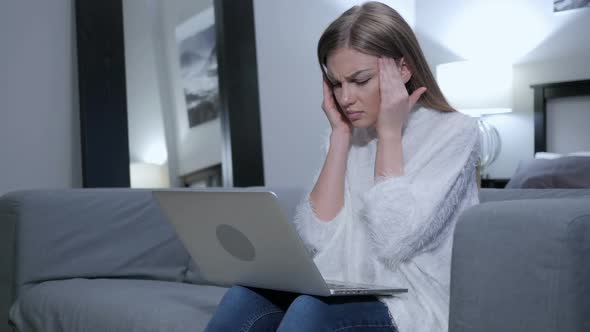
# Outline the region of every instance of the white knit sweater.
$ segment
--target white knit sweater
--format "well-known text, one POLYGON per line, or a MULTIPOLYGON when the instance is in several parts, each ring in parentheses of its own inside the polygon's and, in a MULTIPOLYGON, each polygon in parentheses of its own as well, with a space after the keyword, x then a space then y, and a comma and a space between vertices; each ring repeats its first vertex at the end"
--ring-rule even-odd
MULTIPOLYGON (((297 209, 295 225, 312 254, 324 278, 407 288, 409 292, 392 297, 379 297, 388 307, 394 323, 401 332, 424 332, 448 331, 448 317, 452 235, 457 218, 464 209, 478 203, 478 192, 476 180, 476 167, 479 156, 479 141, 476 120, 456 112, 446 113, 419 107, 411 113, 402 135, 404 162, 404 176, 387 178, 375 183, 374 176, 377 137, 373 129, 355 129, 349 153, 345 181, 345 203, 338 215, 330 222, 320 221, 315 214, 307 194, 297 209)), ((324 156, 327 152, 329 140, 325 139, 324 156)))

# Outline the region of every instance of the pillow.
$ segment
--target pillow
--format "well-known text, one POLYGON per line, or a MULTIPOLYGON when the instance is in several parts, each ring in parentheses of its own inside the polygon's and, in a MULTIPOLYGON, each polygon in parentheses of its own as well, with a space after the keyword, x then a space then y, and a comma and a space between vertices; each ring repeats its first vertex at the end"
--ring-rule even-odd
POLYGON ((563 157, 563 155, 558 153, 544 152, 536 152, 534 156, 535 159, 554 159, 563 157))
POLYGON ((590 151, 579 151, 577 152, 569 153, 564 155, 564 154, 548 152, 539 152, 535 153, 534 158, 537 159, 554 159, 563 157, 568 156, 581 156, 590 157, 590 151))
POLYGON ((568 156, 554 159, 536 159, 529 161, 521 162, 515 173, 506 186, 508 188, 590 188, 590 157, 584 156, 568 156))

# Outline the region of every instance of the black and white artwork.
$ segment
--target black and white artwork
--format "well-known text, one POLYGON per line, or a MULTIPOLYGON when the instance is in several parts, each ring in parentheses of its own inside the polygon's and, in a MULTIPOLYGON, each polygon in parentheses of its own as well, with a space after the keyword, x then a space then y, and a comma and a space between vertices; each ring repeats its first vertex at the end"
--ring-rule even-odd
POLYGON ((575 9, 586 7, 590 7, 590 0, 554 0, 554 12, 558 12, 575 9))
POLYGON ((191 128, 208 121, 218 118, 219 114, 219 98, 218 71, 216 47, 216 38, 213 7, 210 7, 176 27, 176 40, 179 52, 180 73, 188 116, 188 123, 191 128))

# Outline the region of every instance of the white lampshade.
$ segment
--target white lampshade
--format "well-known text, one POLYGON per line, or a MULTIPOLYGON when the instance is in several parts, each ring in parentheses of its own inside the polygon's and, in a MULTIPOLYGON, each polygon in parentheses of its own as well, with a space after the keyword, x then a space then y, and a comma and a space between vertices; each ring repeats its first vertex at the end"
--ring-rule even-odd
MULTIPOLYGON (((491 114, 512 112, 512 65, 490 61, 486 62, 460 61, 437 65, 437 82, 450 105, 460 112, 476 117, 491 114)), ((497 159, 501 150, 501 141, 500 136, 496 128, 481 117, 478 122, 481 137, 480 164, 482 168, 482 174, 486 176, 485 170, 497 159)))
POLYGON ((150 163, 136 162, 130 163, 130 182, 131 188, 165 188, 169 186, 168 168, 166 164, 160 165, 150 163))
POLYGON ((487 114, 507 113, 512 111, 512 67, 508 64, 489 62, 461 61, 443 64, 437 66, 437 81, 443 93, 451 105, 460 112, 473 116, 479 116, 487 114))

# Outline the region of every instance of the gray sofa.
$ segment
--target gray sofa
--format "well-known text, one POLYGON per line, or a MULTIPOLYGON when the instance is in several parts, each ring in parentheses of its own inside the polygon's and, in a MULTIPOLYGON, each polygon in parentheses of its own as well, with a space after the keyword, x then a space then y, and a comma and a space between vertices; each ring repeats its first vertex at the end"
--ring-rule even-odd
MULTIPOLYGON (((0 331, 198 331, 203 329, 226 289, 206 284, 181 244, 153 201, 149 191, 125 189, 72 189, 13 192, 0 198, 0 331)), ((452 269, 450 331, 590 331, 590 200, 590 190, 483 190, 481 196, 483 203, 463 213, 455 233, 452 269)), ((291 216, 301 193, 296 190, 276 190, 286 213, 291 216)))

